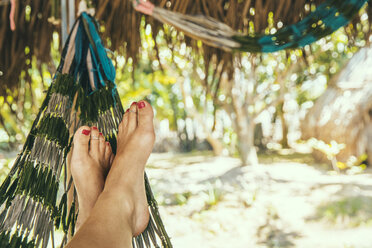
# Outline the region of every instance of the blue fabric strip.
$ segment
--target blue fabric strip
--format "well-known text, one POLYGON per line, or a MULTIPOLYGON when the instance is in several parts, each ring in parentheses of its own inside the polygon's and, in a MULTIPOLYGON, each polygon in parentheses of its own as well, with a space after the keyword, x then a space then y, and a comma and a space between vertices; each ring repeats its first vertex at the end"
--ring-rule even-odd
MULTIPOLYGON (((232 37, 241 43, 244 51, 249 51, 250 44, 257 44, 261 47, 261 52, 274 52, 289 48, 303 47, 335 31, 341 27, 346 25, 350 20, 344 15, 351 16, 360 10, 368 0, 328 0, 318 6, 315 11, 310 14, 296 24, 285 27, 281 29, 274 35, 264 35, 257 39, 257 37, 241 36, 232 37), (317 24, 314 29, 313 24, 317 24)), ((258 47, 254 45, 253 48, 258 47)))
MULTIPOLYGON (((96 58, 94 50, 91 44, 89 44, 89 48, 91 53, 92 58, 93 70, 98 76, 98 80, 101 85, 104 86, 106 85, 103 78, 101 73, 100 71, 99 64, 96 58)), ((94 83, 96 88, 98 88, 98 83, 95 81, 94 83)))
POLYGON ((83 11, 82 16, 82 17, 86 19, 88 23, 89 27, 89 30, 95 44, 95 46, 97 50, 97 62, 99 66, 100 64, 105 75, 106 79, 113 83, 114 83, 116 74, 115 69, 113 65, 111 60, 108 57, 99 35, 94 24, 92 19, 84 12, 83 11))

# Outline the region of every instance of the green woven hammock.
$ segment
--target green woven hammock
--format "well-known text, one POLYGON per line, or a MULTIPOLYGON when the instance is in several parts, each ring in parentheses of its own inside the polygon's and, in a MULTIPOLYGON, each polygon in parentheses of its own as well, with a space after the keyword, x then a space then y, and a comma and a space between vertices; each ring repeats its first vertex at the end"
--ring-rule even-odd
MULTIPOLYGON (((78 212, 75 206, 76 193, 72 187, 72 178, 68 176, 66 162, 75 130, 82 125, 97 126, 111 145, 114 151, 116 150, 116 139, 117 129, 124 113, 114 81, 115 77, 115 71, 111 61, 108 57, 96 29, 96 25, 92 17, 84 13, 76 20, 62 53, 62 58, 54 79, 48 91, 21 152, 18 156, 10 172, 0 188, 0 247, 47 247, 49 242, 56 248, 54 236, 55 229, 63 229, 64 237, 60 247, 66 244, 69 233, 73 235, 78 212), (68 204, 68 190, 73 190, 72 205, 68 204)), ((165 230, 158 212, 157 204, 151 190, 148 179, 145 174, 145 184, 150 214, 150 220, 148 226, 144 232, 138 236, 133 238, 133 247, 160 247, 172 247, 170 240, 165 230)))

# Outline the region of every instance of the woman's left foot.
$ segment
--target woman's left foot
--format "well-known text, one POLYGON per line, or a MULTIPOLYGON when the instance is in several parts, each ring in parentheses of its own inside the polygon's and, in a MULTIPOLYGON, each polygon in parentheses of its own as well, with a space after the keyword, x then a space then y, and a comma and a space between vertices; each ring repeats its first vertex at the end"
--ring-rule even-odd
POLYGON ((75 133, 74 137, 71 161, 71 172, 77 193, 79 208, 79 212, 76 227, 76 231, 85 222, 96 202, 104 187, 104 181, 114 157, 110 145, 96 127, 81 126, 75 133))

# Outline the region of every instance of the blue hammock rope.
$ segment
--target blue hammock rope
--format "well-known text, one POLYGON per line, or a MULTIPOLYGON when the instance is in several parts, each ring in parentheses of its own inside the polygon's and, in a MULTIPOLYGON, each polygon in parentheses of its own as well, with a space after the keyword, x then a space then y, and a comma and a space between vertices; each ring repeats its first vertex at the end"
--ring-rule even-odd
POLYGON ((232 38, 237 41, 242 45, 236 49, 240 51, 261 52, 269 53, 291 48, 300 48, 310 44, 334 32, 340 28, 348 24, 354 16, 364 5, 369 0, 329 0, 317 6, 316 10, 312 12, 307 16, 296 24, 291 25, 278 30, 275 34, 254 37, 237 35, 232 37, 232 38))
POLYGON ((84 12, 83 14, 82 12, 82 18, 88 22, 89 31, 92 38, 93 42, 91 45, 96 49, 93 50, 96 50, 98 56, 97 57, 99 61, 98 68, 102 67, 102 70, 107 80, 108 80, 113 83, 115 79, 116 72, 111 60, 108 58, 105 47, 103 45, 100 37, 93 22, 94 20, 91 18, 84 12))
POLYGON ((64 48, 62 54, 61 62, 53 79, 57 78, 57 73, 61 73, 65 62, 69 43, 71 42, 75 44, 75 52, 73 62, 73 66, 71 66, 70 72, 74 77, 75 80, 81 79, 86 80, 89 72, 93 72, 94 76, 94 82, 95 89, 90 88, 89 95, 101 87, 105 87, 108 81, 113 84, 114 89, 116 88, 115 81, 116 72, 112 62, 107 55, 106 50, 98 33, 96 27, 97 24, 93 18, 84 12, 81 14, 81 22, 76 22, 73 27, 72 30, 78 25, 75 38, 72 41, 71 32, 67 40, 64 48), (91 56, 92 57, 93 67, 92 71, 88 70, 86 61, 89 48, 91 56))
MULTIPOLYGON (((124 112, 115 84, 115 69, 105 50, 96 28, 95 20, 84 12, 76 21, 63 49, 60 63, 55 74, 53 82, 49 88, 45 98, 24 145, 11 170, 0 187, 0 247, 28 248, 41 247, 46 248, 51 239, 54 247, 54 229, 61 229, 65 233, 62 242, 58 247, 66 245, 69 233, 73 235, 77 218, 75 193, 72 201, 72 205, 68 205, 67 194, 71 190, 72 178, 67 177, 67 156, 70 150, 75 130, 82 125, 97 126, 110 143, 114 152, 116 148, 116 133, 124 112)), ((133 247, 163 247, 170 248, 172 245, 161 220, 155 199, 152 193, 148 178, 145 173, 145 185, 150 214, 149 224, 145 231, 132 239, 133 247)))

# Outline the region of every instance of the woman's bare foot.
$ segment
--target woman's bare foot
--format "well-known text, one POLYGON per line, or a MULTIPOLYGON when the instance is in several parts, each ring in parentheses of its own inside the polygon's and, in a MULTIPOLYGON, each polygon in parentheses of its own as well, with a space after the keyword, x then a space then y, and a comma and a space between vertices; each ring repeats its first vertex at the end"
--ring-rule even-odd
POLYGON ((122 121, 119 126, 119 130, 117 140, 117 152, 111 168, 106 180, 104 192, 115 192, 114 195, 122 200, 123 204, 130 212, 130 220, 128 220, 131 227, 133 236, 137 236, 147 227, 149 219, 148 203, 147 202, 144 183, 144 168, 148 158, 153 148, 155 137, 153 122, 153 110, 149 103, 145 101, 141 101, 137 103, 133 103, 124 116, 122 121))
POLYGON ((105 139, 96 127, 81 126, 75 133, 74 137, 71 161, 71 172, 77 192, 79 207, 79 213, 76 225, 76 231, 80 228, 81 224, 87 219, 98 198, 104 187, 104 181, 114 157, 109 143, 105 141, 105 139))

